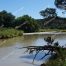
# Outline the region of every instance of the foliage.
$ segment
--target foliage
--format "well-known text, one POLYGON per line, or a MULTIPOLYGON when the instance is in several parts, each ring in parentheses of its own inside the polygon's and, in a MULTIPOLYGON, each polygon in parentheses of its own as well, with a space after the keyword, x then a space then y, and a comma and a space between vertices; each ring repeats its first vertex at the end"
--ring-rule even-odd
POLYGON ((48 29, 39 29, 39 32, 66 32, 66 29, 50 29, 46 28, 48 29))
POLYGON ((52 37, 48 37, 43 39, 47 42, 47 45, 41 46, 30 46, 24 47, 22 48, 27 48, 27 51, 25 51, 30 53, 28 54, 33 54, 31 53, 36 52, 35 57, 34 55, 33 61, 34 63, 34 60, 39 53, 41 51, 48 50, 48 52, 46 52, 44 56, 43 57, 42 56, 40 60, 44 58, 49 55, 51 55, 51 57, 50 57, 48 62, 45 64, 40 65, 43 66, 54 66, 52 65, 57 66, 64 66, 65 64, 66 52, 66 48, 59 46, 59 43, 58 42, 54 42, 54 39, 50 38, 52 37))
POLYGON ((0 12, 0 27, 5 27, 3 28, 7 27, 6 28, 12 27, 10 28, 16 28, 17 27, 19 29, 24 31, 25 32, 34 32, 39 30, 39 26, 36 20, 31 17, 27 15, 24 15, 15 19, 15 16, 10 13, 8 13, 8 12, 4 10, 0 12))
POLYGON ((61 48, 60 52, 61 50, 61 54, 62 54, 64 59, 62 60, 61 61, 61 57, 60 53, 58 57, 54 59, 50 59, 45 65, 45 63, 40 66, 66 66, 66 59, 65 61, 66 55, 66 50, 62 50, 61 48))
POLYGON ((4 10, 0 12, 0 27, 11 27, 13 22, 15 18, 15 16, 10 13, 8 13, 8 12, 4 10))
MULTIPOLYGON (((45 63, 43 64, 41 64, 41 66, 66 66, 66 60, 65 59, 66 59, 66 50, 65 49, 63 49, 63 47, 61 48, 61 47, 59 49, 56 49, 56 51, 55 50, 56 54, 53 55, 49 58, 48 62, 45 63), (58 51, 57 51, 58 50, 58 51)), ((59 46, 59 43, 58 42, 54 43, 54 45, 56 47, 59 46)), ((47 40, 48 41, 48 40, 47 40)))
POLYGON ((44 17, 43 24, 41 24, 43 28, 44 25, 45 26, 50 23, 54 20, 55 20, 55 19, 57 16, 56 9, 52 8, 47 8, 44 10, 40 11, 40 15, 44 17))
POLYGON ((40 15, 44 17, 44 19, 38 20, 37 20, 41 27, 41 29, 49 29, 47 28, 52 29, 66 29, 66 18, 62 18, 57 16, 56 9, 52 8, 47 8, 44 10, 40 11, 40 15))
POLYGON ((47 64, 43 64, 40 66, 66 66, 63 64, 65 63, 59 60, 61 59, 54 59, 56 60, 51 60, 46 63, 47 64))
POLYGON ((55 0, 55 5, 56 7, 61 9, 66 10, 66 0, 55 0))
POLYGON ((20 36, 23 34, 23 31, 21 31, 11 28, 0 28, 0 39, 10 38, 20 36))
POLYGON ((44 10, 40 11, 40 15, 47 18, 49 17, 53 17, 57 16, 56 11, 56 9, 52 8, 47 8, 44 10))
POLYGON ((49 16, 49 18, 41 19, 42 20, 39 19, 37 20, 38 22, 39 25, 40 23, 41 29, 64 29, 62 30, 66 29, 66 18, 62 18, 57 16, 54 20, 45 25, 43 24, 45 23, 51 19, 49 16))
POLYGON ((18 26, 22 24, 23 24, 25 25, 20 26, 19 30, 20 29, 23 30, 25 32, 33 32, 38 31, 39 27, 39 26, 36 20, 31 17, 27 15, 23 15, 25 16, 20 17, 15 20, 15 25, 18 26), (25 23, 26 24, 24 24, 24 23, 25 23))
POLYGON ((51 30, 49 30, 47 31, 52 31, 53 30, 56 29, 62 29, 62 33, 64 31, 65 32, 64 28, 65 30, 66 28, 66 18, 61 18, 57 16, 56 11, 54 8, 46 8, 46 9, 41 11, 40 14, 44 17, 46 18, 42 19, 34 19, 31 17, 27 15, 24 15, 15 19, 15 16, 10 13, 8 13, 8 12, 4 10, 0 12, 0 27, 5 27, 3 28, 7 27, 6 28, 12 27, 10 28, 16 28, 17 27, 19 29, 24 31, 25 32, 30 32, 43 31, 41 32, 46 31, 46 30, 43 29, 51 29, 53 29, 51 30), (45 23, 54 17, 56 16, 56 18, 50 22, 48 24, 44 25, 45 23), (41 30, 38 29, 42 29, 44 30, 41 30))

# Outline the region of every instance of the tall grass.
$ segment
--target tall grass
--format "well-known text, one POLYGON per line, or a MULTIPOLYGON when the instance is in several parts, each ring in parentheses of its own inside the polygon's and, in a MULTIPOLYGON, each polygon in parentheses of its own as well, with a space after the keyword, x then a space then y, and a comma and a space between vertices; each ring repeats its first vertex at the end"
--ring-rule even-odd
POLYGON ((60 50, 61 52, 57 58, 53 59, 50 58, 47 63, 42 64, 41 66, 66 66, 66 50, 60 50), (62 52, 62 56, 60 55, 62 52), (61 59, 62 57, 63 59, 64 60, 61 59))
POLYGON ((10 38, 20 36, 23 34, 23 31, 18 30, 11 28, 0 28, 0 39, 10 38))

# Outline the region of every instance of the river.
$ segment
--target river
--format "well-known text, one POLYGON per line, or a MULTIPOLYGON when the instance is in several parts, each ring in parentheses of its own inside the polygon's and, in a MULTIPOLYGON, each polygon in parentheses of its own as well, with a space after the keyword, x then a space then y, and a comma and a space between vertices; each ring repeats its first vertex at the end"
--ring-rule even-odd
POLYGON ((23 52, 27 49, 20 49, 21 47, 30 46, 42 46, 46 44, 46 41, 45 43, 44 38, 48 37, 49 36, 53 36, 51 37, 55 39, 55 42, 58 41, 60 45, 65 47, 66 45, 66 35, 61 35, 63 34, 59 35, 51 35, 53 34, 49 35, 51 34, 46 35, 40 34, 42 35, 25 35, 21 37, 18 37, 5 40, 0 40, 0 66, 40 66, 41 63, 42 65, 42 63, 47 61, 48 59, 48 57, 46 57, 42 60, 38 60, 44 55, 44 52, 40 52, 37 56, 34 62, 34 64, 32 64, 33 59, 34 55, 35 54, 31 54, 25 53, 23 52))

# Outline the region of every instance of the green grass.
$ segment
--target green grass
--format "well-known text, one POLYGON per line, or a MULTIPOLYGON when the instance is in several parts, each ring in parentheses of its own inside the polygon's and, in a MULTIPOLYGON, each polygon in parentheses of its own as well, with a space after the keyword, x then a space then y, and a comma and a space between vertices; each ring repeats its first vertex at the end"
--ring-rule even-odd
POLYGON ((54 59, 56 60, 51 60, 46 63, 47 64, 43 64, 40 66, 66 66, 66 61, 62 61, 59 59, 54 59))
POLYGON ((20 36, 23 34, 23 31, 18 30, 10 28, 0 28, 0 39, 11 38, 15 37, 20 36))
POLYGON ((39 29, 39 32, 49 32, 53 31, 60 32, 66 32, 66 29, 39 29))
POLYGON ((61 52, 57 58, 53 59, 50 58, 47 63, 42 64, 41 66, 66 66, 66 59, 65 61, 66 57, 66 50, 61 50, 63 49, 60 50, 61 52), (61 53, 62 55, 63 56, 60 55, 61 53), (62 59, 61 60, 61 58, 62 58, 62 59))

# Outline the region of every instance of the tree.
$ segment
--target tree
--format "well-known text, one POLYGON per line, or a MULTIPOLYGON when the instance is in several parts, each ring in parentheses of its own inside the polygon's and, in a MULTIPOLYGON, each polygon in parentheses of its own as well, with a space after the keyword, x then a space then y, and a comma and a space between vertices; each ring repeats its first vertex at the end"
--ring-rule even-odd
POLYGON ((40 15, 44 17, 44 18, 53 17, 57 16, 56 11, 56 9, 52 8, 47 8, 44 10, 40 11, 40 15))
POLYGON ((57 17, 56 10, 57 9, 51 8, 47 8, 44 10, 40 11, 40 14, 45 18, 50 18, 50 20, 46 21, 45 23, 44 21, 44 26, 50 22, 51 22, 57 17))
POLYGON ((39 27, 36 21, 36 20, 31 17, 27 15, 23 15, 25 16, 19 17, 15 20, 15 27, 19 27, 17 28, 20 29, 24 31, 25 32, 33 32, 38 31, 39 27))
POLYGON ((62 9, 66 10, 66 0, 55 0, 54 4, 55 4, 56 7, 62 9))
POLYGON ((0 12, 0 26, 9 27, 11 27, 14 20, 15 20, 15 16, 10 13, 8 13, 8 12, 4 10, 0 12))

